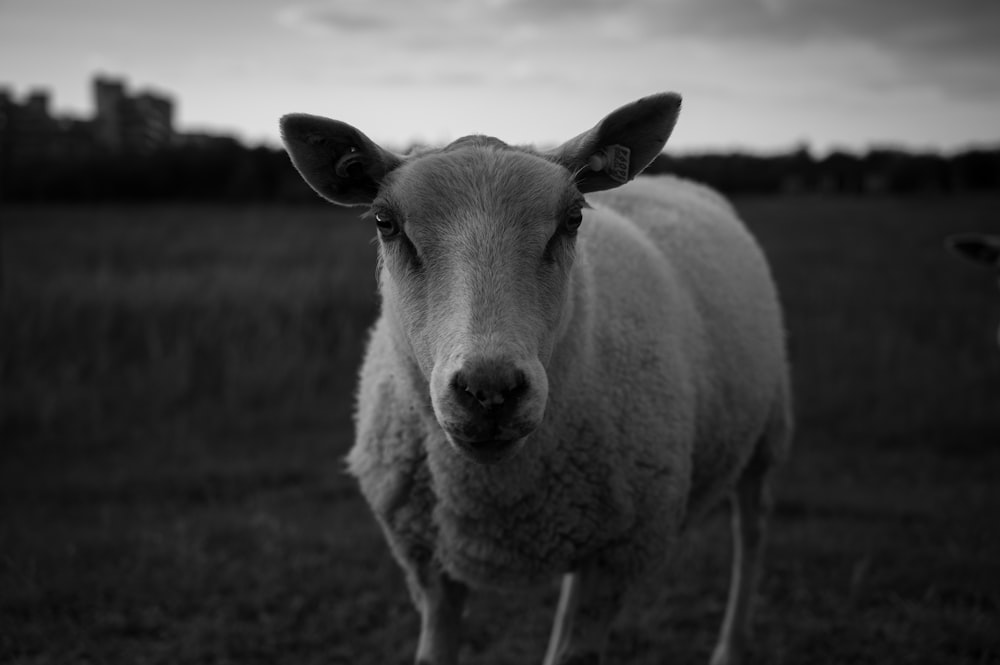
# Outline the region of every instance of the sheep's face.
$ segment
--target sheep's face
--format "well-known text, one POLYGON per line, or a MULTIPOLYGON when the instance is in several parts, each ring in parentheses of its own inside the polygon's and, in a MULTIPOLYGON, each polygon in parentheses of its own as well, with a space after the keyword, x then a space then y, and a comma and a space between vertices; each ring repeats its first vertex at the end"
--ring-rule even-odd
POLYGON ((516 452, 542 420, 549 390, 546 369, 565 320, 576 236, 586 204, 566 169, 538 156, 479 138, 461 141, 444 151, 419 157, 396 170, 374 200, 368 215, 378 230, 381 262, 381 286, 386 316, 393 316, 404 343, 428 383, 434 414, 454 447, 478 462, 497 462, 516 452))
POLYGON ((680 97, 670 92, 648 96, 614 110, 592 128, 546 153, 515 149, 488 137, 467 137, 440 151, 405 158, 383 149, 357 129, 341 121, 296 113, 281 118, 282 137, 293 163, 309 185, 323 197, 342 205, 367 205, 380 235, 382 309, 400 346, 415 362, 428 386, 434 414, 453 446, 478 462, 497 462, 515 453, 542 421, 549 392, 546 368, 568 320, 576 232, 583 218, 583 193, 615 187, 635 177, 662 150, 680 111, 680 97))

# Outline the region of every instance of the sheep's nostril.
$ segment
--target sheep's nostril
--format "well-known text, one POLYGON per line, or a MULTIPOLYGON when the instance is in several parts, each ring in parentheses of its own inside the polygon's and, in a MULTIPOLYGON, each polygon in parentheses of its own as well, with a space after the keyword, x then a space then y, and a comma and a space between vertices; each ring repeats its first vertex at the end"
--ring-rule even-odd
POLYGON ((506 399, 505 392, 501 391, 493 392, 489 392, 482 390, 474 391, 466 386, 465 391, 474 397, 475 400, 483 407, 487 409, 503 405, 506 399))
POLYGON ((482 361, 475 363, 469 363, 454 375, 451 384, 453 392, 466 409, 480 409, 488 411, 496 411, 514 404, 527 391, 527 382, 525 374, 520 370, 498 362, 482 361))

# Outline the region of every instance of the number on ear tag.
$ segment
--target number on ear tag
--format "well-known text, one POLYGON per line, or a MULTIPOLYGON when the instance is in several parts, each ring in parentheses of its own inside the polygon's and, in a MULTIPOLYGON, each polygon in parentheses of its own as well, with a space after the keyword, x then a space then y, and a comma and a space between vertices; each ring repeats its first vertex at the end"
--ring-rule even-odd
POLYGON ((619 184, 623 184, 629 180, 630 156, 631 151, 628 147, 616 144, 607 147, 605 151, 607 159, 604 169, 608 176, 619 184))
POLYGON ((601 151, 592 155, 587 162, 592 171, 604 171, 608 177, 619 184, 623 184, 629 180, 630 154, 630 149, 624 146, 616 144, 607 147, 601 151))

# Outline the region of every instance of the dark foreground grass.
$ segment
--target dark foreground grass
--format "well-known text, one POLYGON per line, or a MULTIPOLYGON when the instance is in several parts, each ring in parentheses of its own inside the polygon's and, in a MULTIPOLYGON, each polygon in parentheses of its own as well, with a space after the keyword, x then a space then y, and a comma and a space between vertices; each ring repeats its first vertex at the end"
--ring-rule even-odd
MULTIPOLYGON (((418 625, 396 566, 339 460, 351 444, 351 390, 366 328, 376 312, 372 231, 336 209, 117 208, 3 209, 2 442, 0 449, 0 663, 407 663, 412 657, 418 625)), ((740 201, 741 209, 771 256, 788 313, 800 424, 795 453, 784 475, 774 523, 751 663, 988 663, 1000 660, 1000 489, 1000 352, 994 343, 1000 303, 992 278, 951 258, 942 250, 942 236, 958 230, 1000 229, 1000 200, 769 199, 740 201)), ((717 515, 695 530, 668 569, 637 595, 619 623, 609 655, 618 663, 706 662, 724 605, 729 564, 726 522, 717 515)), ((555 587, 525 596, 479 596, 472 605, 465 660, 478 663, 540 662, 555 600, 555 587)))

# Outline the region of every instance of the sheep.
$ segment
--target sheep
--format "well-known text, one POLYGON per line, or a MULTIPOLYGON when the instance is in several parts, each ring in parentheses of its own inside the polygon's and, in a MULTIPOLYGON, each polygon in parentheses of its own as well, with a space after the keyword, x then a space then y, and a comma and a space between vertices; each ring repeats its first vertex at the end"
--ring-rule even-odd
POLYGON ((512 146, 491 136, 466 136, 442 148, 401 156, 384 149, 348 123, 296 113, 281 118, 282 140, 296 169, 316 193, 338 205, 365 206, 378 234, 380 314, 371 332, 357 393, 356 441, 346 460, 403 571, 422 621, 415 661, 422 665, 452 665, 457 662, 464 603, 470 589, 520 589, 563 579, 545 665, 601 664, 612 621, 631 590, 665 562, 689 524, 728 497, 732 512, 734 551, 728 602, 712 664, 738 663, 747 641, 755 584, 759 573, 772 474, 788 453, 792 429, 791 400, 782 318, 774 284, 762 252, 724 198, 704 186, 673 177, 635 178, 663 148, 680 111, 680 96, 662 92, 620 107, 589 130, 550 150, 512 146))
MULTIPOLYGON (((982 266, 993 269, 998 278, 998 284, 1000 284, 1000 235, 993 235, 978 233, 964 233, 950 236, 946 239, 946 246, 958 256, 962 258, 982 266)), ((1000 345, 1000 329, 997 330, 997 341, 1000 345)))

